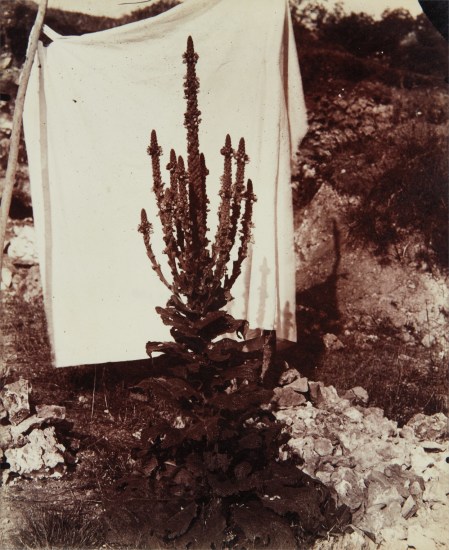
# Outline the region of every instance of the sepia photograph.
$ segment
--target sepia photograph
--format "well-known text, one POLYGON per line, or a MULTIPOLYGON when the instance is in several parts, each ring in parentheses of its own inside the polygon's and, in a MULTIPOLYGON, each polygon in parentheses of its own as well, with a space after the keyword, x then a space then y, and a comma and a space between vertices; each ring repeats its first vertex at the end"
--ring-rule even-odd
POLYGON ((449 435, 448 412, 449 298, 449 74, 449 1, 445 0, 4 0, 0 3, 0 550, 58 549, 167 550, 445 550, 449 545, 449 435))

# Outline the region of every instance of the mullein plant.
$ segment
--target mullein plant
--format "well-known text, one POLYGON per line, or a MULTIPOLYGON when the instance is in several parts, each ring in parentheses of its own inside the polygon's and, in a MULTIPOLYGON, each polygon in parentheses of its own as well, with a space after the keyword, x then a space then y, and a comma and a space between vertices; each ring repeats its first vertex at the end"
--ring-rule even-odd
POLYGON ((228 359, 233 340, 226 338, 213 342, 218 337, 227 333, 237 333, 243 337, 247 329, 247 321, 235 319, 222 308, 232 299, 231 290, 241 271, 251 240, 253 204, 256 200, 251 180, 245 181, 245 165, 250 161, 245 151, 245 141, 241 137, 237 149, 233 148, 230 136, 226 136, 224 145, 220 152, 224 159, 224 166, 219 195, 218 225, 214 240, 210 242, 208 223, 209 201, 206 188, 206 179, 209 173, 199 142, 200 111, 198 107, 199 80, 196 74, 198 55, 194 49, 193 39, 189 36, 183 60, 187 67, 184 85, 184 95, 187 105, 184 117, 184 126, 187 132, 187 162, 172 149, 167 167, 169 174, 169 185, 163 182, 161 171, 161 161, 162 149, 158 142, 156 131, 152 130, 150 144, 147 150, 152 162, 153 188, 159 212, 165 246, 164 250, 171 277, 166 276, 153 251, 152 242, 152 226, 144 209, 141 213, 141 222, 139 226, 152 267, 172 295, 165 306, 156 308, 164 323, 170 326, 174 343, 148 342, 146 348, 149 355, 156 351, 170 354, 199 367, 221 358, 228 359))
POLYGON ((141 432, 140 443, 134 450, 139 466, 134 472, 119 481, 118 488, 135 503, 137 494, 153 504, 147 518, 152 531, 166 542, 176 540, 177 547, 229 547, 254 545, 254 539, 265 540, 267 524, 270 528, 269 539, 279 548, 295 547, 305 532, 313 536, 320 529, 329 530, 342 523, 342 512, 336 509, 329 492, 323 485, 300 471, 292 458, 280 462, 279 449, 290 437, 269 409, 273 392, 261 384, 260 371, 263 366, 259 352, 242 352, 240 342, 226 337, 226 333, 238 333, 245 336, 247 321, 235 319, 223 309, 231 299, 231 290, 240 273, 251 240, 252 212, 255 199, 250 179, 245 184, 245 166, 248 161, 243 138, 235 151, 228 135, 221 150, 224 160, 217 228, 213 243, 208 239, 206 178, 208 173, 204 156, 200 151, 198 136, 200 117, 197 100, 199 84, 195 69, 198 58, 190 37, 183 58, 188 67, 184 87, 187 106, 184 122, 187 132, 187 163, 172 150, 167 168, 170 176, 168 184, 163 184, 160 165, 161 150, 154 130, 148 151, 152 159, 153 187, 161 221, 170 276, 166 276, 154 253, 152 245, 152 228, 144 209, 139 227, 153 268, 171 295, 165 307, 156 308, 164 323, 171 327, 172 342, 147 342, 147 353, 163 352, 169 360, 154 362, 152 375, 130 389, 148 404, 148 422, 141 432), (241 514, 242 501, 250 504, 242 521, 234 525, 235 514, 241 514), (281 540, 276 542, 276 533, 281 533, 281 540))

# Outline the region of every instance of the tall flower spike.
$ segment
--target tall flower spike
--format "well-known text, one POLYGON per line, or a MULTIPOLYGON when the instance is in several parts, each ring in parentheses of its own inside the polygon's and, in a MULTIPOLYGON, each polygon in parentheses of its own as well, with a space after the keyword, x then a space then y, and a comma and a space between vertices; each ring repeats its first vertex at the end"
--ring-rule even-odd
POLYGON ((221 279, 226 263, 228 245, 227 245, 230 228, 230 208, 232 196, 232 160, 234 152, 229 134, 225 137, 225 144, 220 153, 224 156, 224 163, 223 174, 221 182, 221 188, 219 193, 221 198, 218 215, 219 220, 212 252, 212 261, 215 265, 215 274, 217 279, 221 279))
POLYGON ((245 165, 249 160, 249 159, 245 151, 245 142, 242 137, 239 142, 238 150, 234 154, 237 167, 232 208, 231 221, 231 231, 230 238, 233 243, 236 235, 239 217, 240 217, 241 203, 244 192, 244 177, 245 165))
POLYGON ((187 101, 187 106, 184 118, 184 125, 187 130, 187 165, 189 188, 189 210, 192 222, 192 233, 193 242, 198 246, 197 250, 200 251, 206 246, 205 237, 207 230, 207 211, 205 207, 204 177, 199 146, 199 125, 201 121, 200 117, 201 113, 198 107, 198 101, 199 81, 196 75, 196 64, 198 60, 198 56, 195 51, 192 38, 189 36, 187 43, 187 49, 183 56, 184 61, 187 65, 187 70, 184 85, 184 96, 187 101))
POLYGON ((245 204, 244 212, 241 218, 240 241, 240 246, 238 252, 237 258, 233 263, 232 273, 230 277, 226 277, 224 285, 226 290, 230 290, 240 274, 243 262, 248 254, 249 244, 251 240, 251 230, 253 226, 252 221, 253 203, 257 200, 253 192, 253 188, 252 181, 248 179, 246 191, 244 196, 245 204))
POLYGON ((157 204, 162 225, 163 226, 164 240, 166 247, 165 251, 169 258, 169 264, 174 277, 176 270, 176 263, 175 259, 176 251, 172 249, 174 245, 173 241, 173 207, 170 190, 165 188, 162 179, 160 167, 160 158, 162 154, 162 149, 158 144, 156 131, 152 130, 151 134, 150 145, 147 149, 148 154, 150 155, 152 160, 153 182, 153 190, 156 196, 157 204))
POLYGON ((233 153, 236 164, 236 173, 235 180, 231 189, 231 200, 229 222, 228 229, 226 233, 226 244, 221 250, 220 255, 215 270, 215 278, 220 280, 225 275, 226 267, 230 259, 232 247, 233 247, 237 233, 238 226, 241 210, 241 204, 245 190, 244 181, 244 169, 245 165, 249 160, 245 152, 245 143, 242 137, 239 142, 238 151, 233 153))
POLYGON ((150 241, 151 227, 144 211, 140 227, 152 266, 162 280, 172 291, 173 295, 167 308, 173 307, 200 319, 206 314, 219 311, 231 298, 229 290, 240 272, 242 263, 248 252, 248 244, 250 240, 252 205, 255 199, 250 181, 246 190, 244 183, 245 164, 248 160, 242 138, 237 151, 232 150, 231 136, 227 135, 221 152, 224 158, 224 165, 219 194, 221 199, 218 214, 218 224, 214 240, 210 250, 208 237, 207 216, 209 202, 206 187, 206 180, 209 173, 204 156, 200 151, 199 138, 200 111, 198 107, 199 81, 196 74, 197 55, 190 36, 182 59, 187 66, 184 86, 184 95, 186 102, 184 121, 187 136, 187 153, 186 162, 172 150, 167 168, 170 174, 170 182, 167 187, 163 182, 160 170, 160 159, 162 152, 157 140, 156 132, 152 131, 148 154, 152 157, 153 180, 153 190, 155 194, 162 226, 166 254, 173 279, 171 287, 167 282, 154 256, 150 241), (228 274, 231 252, 236 245, 232 272, 228 274), (238 247, 236 242, 238 230, 240 238, 238 247), (237 168, 233 177, 233 162, 237 168))
POLYGON ((182 204, 180 184, 178 163, 175 151, 171 148, 170 157, 170 161, 167 165, 167 168, 170 172, 170 188, 172 192, 174 205, 174 221, 176 232, 176 243, 179 249, 178 260, 182 266, 182 253, 184 250, 184 235, 181 222, 184 205, 182 204))
POLYGON ((179 201, 181 215, 180 219, 183 237, 184 250, 183 259, 186 266, 190 265, 191 258, 190 258, 192 246, 192 226, 191 219, 189 215, 188 183, 184 160, 182 156, 178 156, 178 179, 179 201))
POLYGON ((177 258, 179 257, 179 253, 175 236, 175 209, 174 194, 171 188, 167 188, 164 193, 163 204, 163 212, 161 212, 161 219, 163 226, 163 237, 166 247, 163 252, 167 255, 167 260, 172 273, 174 287, 178 287, 178 281, 179 277, 177 265, 177 258))
POLYGON ((159 145, 157 139, 157 135, 154 129, 151 133, 150 144, 147 149, 147 153, 151 156, 152 162, 153 184, 153 190, 156 196, 159 211, 161 210, 163 201, 163 185, 160 167, 160 157, 162 154, 162 149, 159 145))
POLYGON ((146 212, 143 208, 141 211, 141 222, 138 228, 138 232, 142 233, 145 246, 147 251, 147 255, 150 260, 153 269, 157 274, 162 283, 171 291, 173 291, 172 285, 169 284, 163 273, 160 265, 157 261, 151 245, 151 241, 150 236, 152 232, 152 225, 149 223, 146 212))

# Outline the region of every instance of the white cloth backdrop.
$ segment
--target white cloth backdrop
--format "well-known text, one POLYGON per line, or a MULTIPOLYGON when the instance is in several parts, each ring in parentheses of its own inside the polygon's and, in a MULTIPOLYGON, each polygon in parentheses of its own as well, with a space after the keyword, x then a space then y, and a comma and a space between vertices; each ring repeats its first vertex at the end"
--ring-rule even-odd
POLYGON ((252 328, 277 329, 279 337, 295 341, 295 266, 290 178, 290 162, 306 129, 306 115, 301 81, 287 0, 189 0, 159 16, 113 29, 79 36, 55 36, 49 47, 40 46, 27 94, 24 123, 40 262, 48 321, 56 367, 145 358, 145 342, 170 338, 168 328, 162 324, 154 308, 165 303, 169 294, 152 270, 138 228, 141 207, 145 207, 155 228, 155 247, 160 263, 165 267, 159 221, 152 191, 151 160, 146 153, 151 129, 155 129, 164 152, 162 167, 166 164, 171 147, 185 156, 183 77, 186 67, 182 62, 188 35, 192 35, 199 58, 197 73, 200 79, 199 107, 203 114, 199 140, 210 172, 207 182, 212 211, 216 210, 223 157, 219 153, 228 132, 235 144, 244 136, 250 160, 245 174, 253 181, 257 198, 254 215, 254 245, 244 273, 233 289, 232 314, 246 318, 252 328))

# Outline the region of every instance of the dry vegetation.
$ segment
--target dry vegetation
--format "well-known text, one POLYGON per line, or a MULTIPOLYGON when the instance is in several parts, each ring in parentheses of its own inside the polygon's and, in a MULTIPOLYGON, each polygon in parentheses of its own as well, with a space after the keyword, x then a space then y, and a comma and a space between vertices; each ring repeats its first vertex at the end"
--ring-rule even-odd
MULTIPOLYGON (((447 140, 448 130, 447 45, 423 16, 415 20, 402 12, 393 12, 378 23, 365 16, 349 16, 313 8, 301 14, 292 12, 311 126, 298 155, 298 173, 293 184, 298 228, 307 216, 307 212, 324 186, 332 187, 344 204, 339 213, 342 230, 341 255, 367 249, 381 265, 392 265, 401 270, 442 280, 447 276, 447 140)), ((157 533, 154 524, 155 506, 149 483, 141 483, 151 475, 151 461, 142 462, 141 435, 160 408, 160 403, 144 399, 134 387, 151 372, 162 375, 167 364, 148 361, 124 364, 68 368, 53 372, 42 300, 25 301, 19 287, 29 268, 16 265, 14 289, 4 293, 1 323, 5 372, 3 383, 22 376, 31 380, 33 404, 54 403, 66 406, 68 421, 60 426, 60 438, 79 438, 77 461, 62 480, 30 481, 9 487, 3 502, 16 523, 19 508, 23 508, 26 527, 14 538, 18 548, 99 548, 176 548, 175 543, 157 533)), ((424 324, 399 327, 380 306, 377 315, 362 311, 359 323, 344 317, 339 308, 348 296, 340 293, 336 301, 337 278, 343 275, 335 273, 324 285, 298 289, 298 344, 278 354, 277 368, 282 371, 284 360, 312 379, 334 385, 339 391, 361 385, 369 391, 370 404, 383 408, 387 416, 403 424, 416 412, 447 412, 446 340, 438 335, 427 347, 420 342, 435 329, 424 324), (337 335, 345 347, 341 352, 327 349, 322 338, 329 332, 337 335)), ((2 77, 2 94, 14 96, 17 67, 21 64, 34 11, 24 2, 4 2, 7 23, 4 33, 11 56, 8 77, 2 77)), ((65 34, 87 32, 116 25, 117 21, 49 10, 48 25, 65 34)), ((32 213, 27 186, 26 156, 23 149, 12 214, 18 220, 32 213)), ((264 546, 264 539, 246 538, 222 531, 210 535, 229 547, 238 539, 242 547, 264 546)), ((137 20, 172 6, 168 1, 138 12, 137 20)), ((1 111, 4 121, 11 115, 12 102, 2 101, 1 111)), ((297 533, 296 544, 305 548, 311 542, 297 533)), ((7 142, 8 129, 1 129, 1 140, 7 142)), ((447 319, 448 310, 440 312, 447 319)), ((278 547, 286 542, 280 537, 278 547)))

